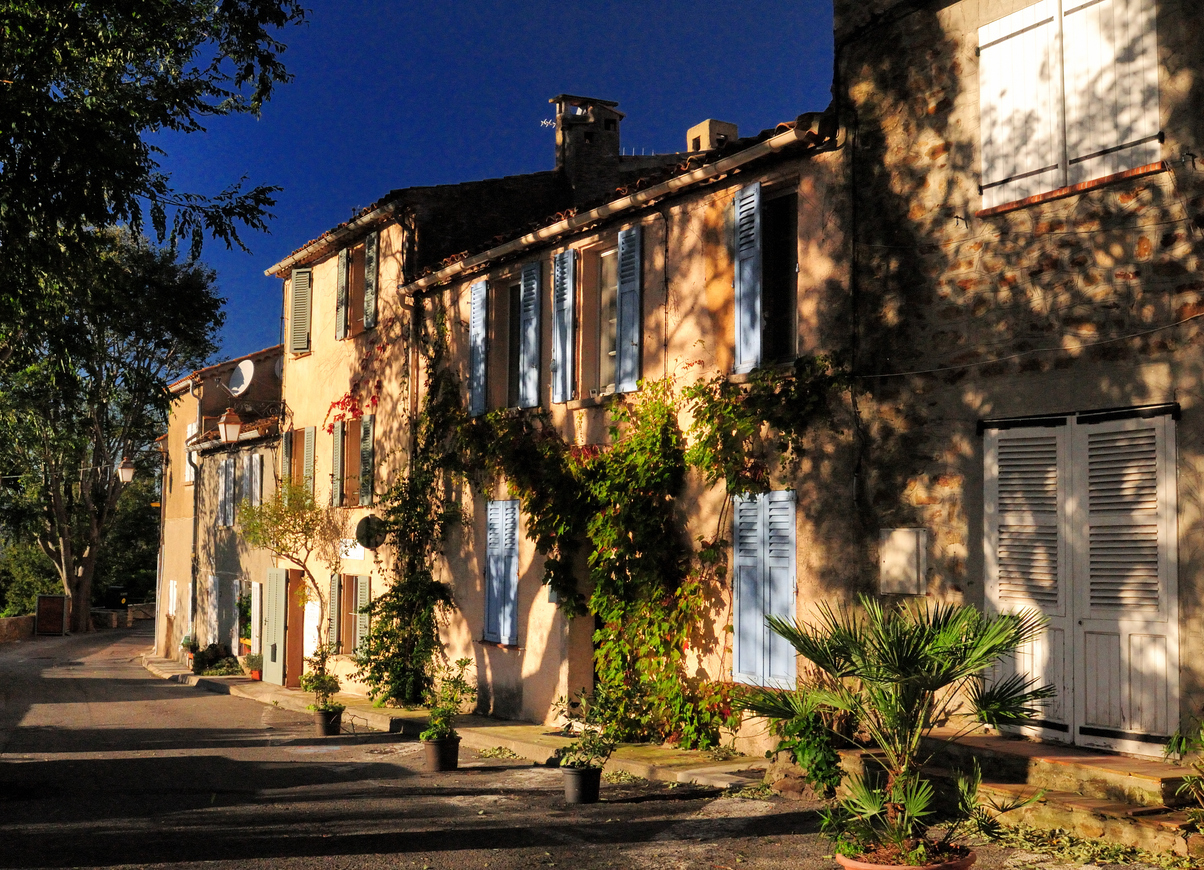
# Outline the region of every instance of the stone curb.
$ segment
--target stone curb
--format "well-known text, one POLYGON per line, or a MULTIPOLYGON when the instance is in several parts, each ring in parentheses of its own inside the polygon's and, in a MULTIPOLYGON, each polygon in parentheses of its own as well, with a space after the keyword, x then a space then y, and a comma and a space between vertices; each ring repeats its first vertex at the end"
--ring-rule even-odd
MULTIPOLYGON (((759 784, 764 776, 765 760, 744 756, 722 763, 699 757, 697 753, 641 745, 619 746, 606 765, 606 771, 621 771, 650 780, 693 784, 724 789, 759 784)), ((541 765, 554 764, 556 750, 570 742, 568 738, 549 732, 543 726, 499 720, 477 715, 459 717, 457 724, 463 746, 477 751, 503 746, 521 757, 541 765)), ((173 660, 143 655, 141 665, 152 674, 163 679, 221 694, 227 694, 306 714, 313 695, 241 677, 208 677, 195 675, 173 660)), ((426 711, 377 708, 358 695, 341 694, 335 698, 346 705, 343 721, 415 740, 426 725, 426 711)))

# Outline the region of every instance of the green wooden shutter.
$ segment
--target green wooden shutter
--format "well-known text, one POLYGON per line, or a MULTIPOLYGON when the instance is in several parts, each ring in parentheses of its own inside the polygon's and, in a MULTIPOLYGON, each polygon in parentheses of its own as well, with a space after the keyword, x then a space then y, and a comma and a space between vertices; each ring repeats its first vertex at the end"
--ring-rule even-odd
POLYGON ((341 249, 338 255, 337 284, 336 319, 335 329, 336 339, 340 340, 346 337, 348 330, 348 317, 349 303, 348 296, 350 261, 350 252, 346 249, 341 249))
POLYGON ((360 464, 360 505, 371 505, 373 500, 374 474, 374 415, 366 415, 361 419, 360 464))
POLYGON ((304 429, 303 483, 312 496, 314 492, 316 427, 311 426, 304 429))
POLYGON ((378 241, 379 233, 374 231, 365 238, 364 247, 364 306, 363 323, 365 330, 375 327, 377 319, 378 249, 378 241))
POLYGON ((356 605, 357 609, 355 639, 355 651, 359 652, 364 640, 368 633, 370 625, 370 617, 368 611, 368 607, 370 603, 370 577, 362 575, 355 578, 356 586, 356 605))
POLYGON ((343 504, 344 472, 343 464, 344 456, 344 421, 338 421, 333 424, 332 433, 332 471, 331 504, 337 506, 343 504))
POLYGON ((616 368, 615 379, 617 392, 630 392, 637 390, 640 371, 640 358, 642 323, 641 300, 641 238, 639 225, 621 230, 618 237, 618 296, 617 305, 616 368))
POLYGON ((261 647, 263 658, 263 670, 262 674, 264 682, 280 685, 284 684, 284 672, 287 607, 287 573, 285 569, 269 568, 267 572, 263 603, 263 636, 261 642, 261 647))
POLYGON ((309 350, 309 341, 312 293, 312 273, 310 269, 294 269, 291 278, 291 295, 289 349, 292 353, 303 353, 309 350))
POLYGON ((292 483, 292 454, 294 431, 290 430, 283 434, 281 441, 282 455, 282 469, 278 479, 285 483, 292 483))
POLYGON ((338 646, 340 639, 339 634, 340 628, 339 607, 341 587, 340 576, 335 574, 330 577, 328 621, 328 643, 338 646))

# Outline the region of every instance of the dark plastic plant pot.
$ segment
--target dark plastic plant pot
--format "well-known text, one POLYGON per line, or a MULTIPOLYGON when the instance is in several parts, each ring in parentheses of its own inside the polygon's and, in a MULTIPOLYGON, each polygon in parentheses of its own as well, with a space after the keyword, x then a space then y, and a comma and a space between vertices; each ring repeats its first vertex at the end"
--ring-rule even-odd
POLYGON ((563 767, 565 797, 567 804, 586 804, 598 802, 602 769, 598 767, 577 768, 571 767, 563 767))
POLYGON ((433 740, 427 740, 423 741, 427 771, 433 772, 458 770, 458 753, 461 738, 457 736, 433 740))
POLYGON ((886 865, 870 863, 840 855, 834 856, 837 862, 846 870, 880 870, 880 868, 897 868, 901 866, 906 866, 907 870, 965 870, 976 862, 976 853, 972 851, 961 858, 946 862, 924 865, 886 865))
POLYGON ((326 736, 339 735, 341 728, 341 720, 342 710, 333 711, 331 710, 314 710, 315 732, 316 736, 326 736))

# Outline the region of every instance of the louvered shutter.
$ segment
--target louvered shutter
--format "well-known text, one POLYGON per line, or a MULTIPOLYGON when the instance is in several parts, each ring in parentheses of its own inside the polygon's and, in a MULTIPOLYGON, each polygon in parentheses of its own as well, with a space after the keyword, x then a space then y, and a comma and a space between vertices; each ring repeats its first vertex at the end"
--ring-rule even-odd
POLYGON ((735 214, 735 373, 748 373, 758 366, 761 360, 762 263, 761 214, 761 186, 758 182, 742 188, 736 195, 734 204, 735 214))
POLYGON ((304 429, 303 484, 313 496, 315 490, 315 455, 316 427, 311 426, 304 429))
POLYGON ((227 503, 229 496, 227 488, 227 459, 223 458, 219 462, 216 469, 217 475, 217 509, 215 513, 216 526, 222 527, 227 525, 226 520, 227 503))
POLYGON ((366 415, 361 418, 360 429, 360 460, 359 503, 362 507, 373 503, 375 459, 374 454, 374 415, 366 415))
POLYGON ((344 429, 345 425, 343 421, 336 421, 332 427, 332 466, 331 505, 342 506, 344 493, 344 429))
POLYGON ((328 642, 338 650, 340 639, 340 619, 339 608, 341 589, 341 577, 334 573, 330 578, 329 593, 328 630, 328 642))
MULTIPOLYGON (((796 619, 795 599, 796 567, 796 500, 794 491, 773 491, 760 496, 763 503, 765 588, 767 614, 789 621, 796 619)), ((765 634, 766 672, 768 685, 786 689, 795 688, 796 666, 795 650, 789 642, 772 631, 763 618, 762 625, 765 634)))
POLYGON ((294 431, 290 430, 283 435, 281 444, 282 450, 282 473, 280 476, 282 480, 288 483, 294 483, 293 476, 293 449, 294 431))
POLYGON ((363 324, 365 329, 370 329, 375 327, 377 319, 378 271, 378 248, 379 232, 374 231, 365 238, 364 245, 364 301, 363 324))
POLYGON ((501 642, 500 618, 501 614, 501 579, 504 574, 503 522, 504 514, 501 502, 489 501, 487 505, 487 511, 485 583, 485 619, 483 639, 487 641, 501 642))
POLYGON ((642 265, 641 254, 641 227, 635 226, 620 231, 618 238, 618 286, 616 352, 616 392, 630 392, 637 390, 639 381, 642 325, 641 294, 642 265))
POLYGON ((293 269, 291 279, 291 295, 289 349, 292 353, 302 353, 309 350, 309 338, 311 314, 312 283, 312 272, 308 269, 293 269))
POLYGON ((530 408, 539 406, 540 344, 540 293, 541 263, 533 262, 525 265, 522 270, 520 288, 520 336, 518 384, 519 388, 518 405, 523 408, 530 408))
POLYGON ((287 607, 287 570, 272 568, 267 570, 266 587, 264 598, 263 678, 265 682, 278 685, 284 685, 285 642, 287 607))
POLYGON ((261 454, 247 453, 242 455, 242 476, 241 499, 253 506, 258 506, 260 502, 260 495, 262 458, 261 454))
POLYGON ((226 491, 224 523, 225 527, 232 527, 234 523, 236 491, 236 465, 235 456, 225 458, 224 469, 226 481, 225 486, 226 491))
POLYGON ((370 576, 362 575, 356 577, 356 605, 357 609, 356 622, 356 634, 354 647, 356 652, 360 652, 370 629, 370 616, 368 609, 371 601, 370 592, 370 576))
POLYGON ((552 298, 553 332, 551 372, 552 376, 552 401, 558 403, 568 402, 573 396, 575 333, 575 250, 570 249, 556 254, 553 261, 553 279, 552 298))
POLYGON ((987 609, 1000 614, 1037 609, 1047 620, 1046 629, 998 666, 995 675, 1000 678, 1019 672, 1055 688, 1059 694, 1040 712, 1042 727, 1050 730, 1045 736, 1065 739, 1073 708, 1070 660, 1073 638, 1069 596, 1072 557, 1067 532, 1067 504, 1070 499, 1070 442, 1067 425, 996 430, 986 432, 984 505, 986 536, 984 543, 987 609))
POLYGON ((348 328, 350 255, 349 249, 340 249, 338 256, 337 279, 336 317, 335 331, 337 340, 342 340, 347 336, 348 328))
POLYGON ((189 448, 193 440, 196 436, 199 428, 196 422, 186 424, 185 447, 183 455, 184 463, 184 481, 186 484, 195 482, 195 475, 196 469, 193 463, 193 458, 189 453, 189 448))
POLYGON ((258 507, 262 504, 263 496, 263 478, 264 456, 262 453, 253 454, 251 466, 251 485, 249 498, 252 506, 258 507))
POLYGON ((979 80, 983 202, 985 209, 1064 186, 1062 122, 1062 75, 1058 43, 1057 0, 1042 0, 1033 5, 979 28, 979 80))
POLYGON ((519 500, 508 500, 503 502, 503 531, 504 567, 499 624, 502 642, 512 646, 518 646, 518 612, 517 597, 518 575, 518 524, 519 500))
POLYGON ((735 599, 733 651, 733 677, 734 681, 754 685, 763 685, 765 681, 764 621, 765 617, 761 533, 761 505, 757 496, 739 496, 734 499, 733 516, 733 531, 734 569, 733 592, 735 599))
POLYGON ((486 412, 487 370, 487 299, 488 283, 483 280, 472 284, 470 290, 469 383, 469 413, 475 417, 486 412))
POLYGON ((1063 28, 1066 108, 1066 135, 1070 185, 1158 162, 1161 152, 1158 136, 1160 128, 1155 0, 1064 0, 1063 28))

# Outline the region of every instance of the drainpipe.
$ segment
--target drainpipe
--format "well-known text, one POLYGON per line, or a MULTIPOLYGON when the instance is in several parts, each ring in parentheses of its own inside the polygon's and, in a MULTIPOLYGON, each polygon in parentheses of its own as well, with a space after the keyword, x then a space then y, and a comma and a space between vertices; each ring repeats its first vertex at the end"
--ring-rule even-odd
MULTIPOLYGON (((199 492, 201 488, 201 479, 199 463, 195 462, 193 454, 186 444, 185 459, 193 469, 193 501, 190 570, 191 574, 190 579, 189 636, 196 642, 195 628, 197 612, 198 565, 197 552, 199 529, 199 492)), ((195 390, 195 382, 190 381, 189 388, 190 395, 196 399, 196 420, 198 437, 202 432, 203 418, 201 400, 203 396, 197 397, 195 390)))

